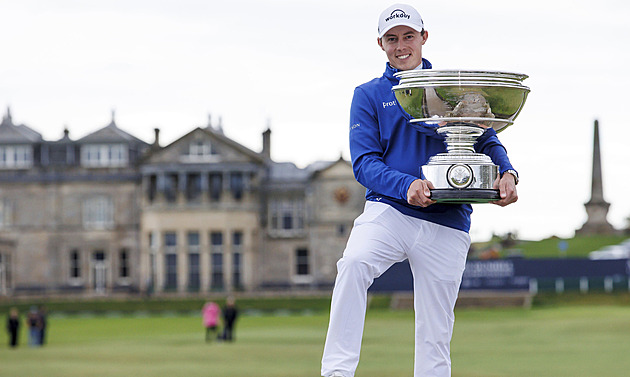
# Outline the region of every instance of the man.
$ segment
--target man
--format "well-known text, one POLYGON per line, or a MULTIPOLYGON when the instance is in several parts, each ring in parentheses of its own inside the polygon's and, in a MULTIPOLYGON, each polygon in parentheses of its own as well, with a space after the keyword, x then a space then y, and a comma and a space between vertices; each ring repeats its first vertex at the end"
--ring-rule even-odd
POLYGON ((233 341, 234 327, 236 320, 238 316, 238 310, 235 304, 235 299, 231 296, 226 299, 226 305, 223 311, 223 315, 224 329, 222 339, 228 341, 233 341))
MULTIPOLYGON (((355 178, 367 188, 365 211, 357 218, 342 257, 337 263, 338 273, 332 297, 330 320, 322 361, 322 376, 353 377, 358 364, 366 311, 367 291, 372 282, 395 263, 408 258, 414 279, 415 337, 415 359, 414 376, 451 376, 450 345, 454 321, 454 308, 470 244, 469 230, 472 207, 467 204, 439 204, 430 199, 432 183, 419 177, 419 166, 424 165, 432 155, 445 151, 444 143, 430 133, 424 134, 411 127, 396 103, 391 87, 399 82, 392 74, 403 70, 432 68, 431 63, 422 57, 422 48, 429 37, 419 13, 410 5, 396 4, 383 11, 379 19, 377 44, 386 54, 388 61, 384 75, 356 88, 351 106, 350 127, 350 148, 355 178)), ((500 168, 501 178, 494 183, 502 198, 494 203, 504 206, 517 201, 516 183, 518 177, 493 129, 488 129, 474 147, 478 152, 488 154, 500 168)))
POLYGON ((18 344, 18 337, 19 333, 20 321, 18 309, 14 307, 10 309, 10 313, 7 319, 7 323, 6 325, 9 336, 9 346, 12 348, 16 348, 18 344))

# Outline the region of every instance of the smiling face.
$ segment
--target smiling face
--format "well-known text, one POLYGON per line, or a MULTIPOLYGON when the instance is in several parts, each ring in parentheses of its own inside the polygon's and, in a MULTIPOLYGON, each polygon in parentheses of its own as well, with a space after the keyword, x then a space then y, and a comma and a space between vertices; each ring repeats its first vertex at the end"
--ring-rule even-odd
POLYGON ((428 32, 426 31, 422 34, 408 26, 400 25, 388 30, 383 37, 378 39, 378 44, 385 52, 391 66, 400 70, 407 70, 414 69, 422 64, 422 46, 425 44, 428 37, 428 32))

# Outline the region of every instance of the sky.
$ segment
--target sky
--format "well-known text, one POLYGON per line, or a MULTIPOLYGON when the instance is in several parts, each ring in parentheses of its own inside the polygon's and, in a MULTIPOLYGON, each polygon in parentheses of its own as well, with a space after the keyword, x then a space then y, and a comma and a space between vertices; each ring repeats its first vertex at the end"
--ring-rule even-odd
MULTIPOLYGON (((383 74, 387 57, 376 43, 378 14, 394 2, 371 0, 270 0, 212 1, 190 0, 0 0, 0 114, 10 107, 14 123, 27 125, 48 140, 61 139, 65 127, 76 140, 109 124, 114 110, 116 123, 122 129, 148 142, 154 142, 154 128, 159 128, 162 146, 174 141, 196 127, 220 124, 227 136, 255 151, 262 150, 262 131, 271 128, 272 159, 304 167, 319 160, 349 159, 348 136, 349 108, 354 87, 383 74)), ((630 210, 628 165, 630 158, 627 95, 630 82, 625 72, 630 56, 628 19, 630 15, 630 2, 623 0, 555 1, 454 0, 409 2, 420 11, 430 36, 422 52, 435 68, 494 70, 529 74, 524 83, 532 90, 515 124, 498 134, 520 176, 519 202, 504 208, 489 204, 474 205, 472 239, 480 242, 495 234, 515 233, 522 239, 535 240, 556 236, 568 239, 587 220, 583 204, 590 199, 593 123, 599 121, 605 199, 611 204, 607 220, 618 229, 629 225, 630 210)))

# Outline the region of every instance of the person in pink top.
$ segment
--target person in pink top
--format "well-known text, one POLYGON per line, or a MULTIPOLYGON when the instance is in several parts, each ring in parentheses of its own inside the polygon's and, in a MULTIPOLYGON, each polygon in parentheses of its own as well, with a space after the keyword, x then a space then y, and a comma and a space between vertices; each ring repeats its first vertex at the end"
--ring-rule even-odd
POLYGON ((216 303, 212 302, 207 302, 204 306, 202 310, 203 324, 206 329, 206 342, 210 342, 215 336, 218 324, 220 309, 216 303))

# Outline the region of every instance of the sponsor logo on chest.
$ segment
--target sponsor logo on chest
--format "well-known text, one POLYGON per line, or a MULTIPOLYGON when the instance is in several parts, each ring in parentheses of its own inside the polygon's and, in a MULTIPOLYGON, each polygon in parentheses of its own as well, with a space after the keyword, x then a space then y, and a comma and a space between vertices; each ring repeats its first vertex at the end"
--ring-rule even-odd
POLYGON ((394 99, 393 101, 387 102, 383 102, 383 108, 386 108, 392 106, 396 106, 396 102, 394 99))

